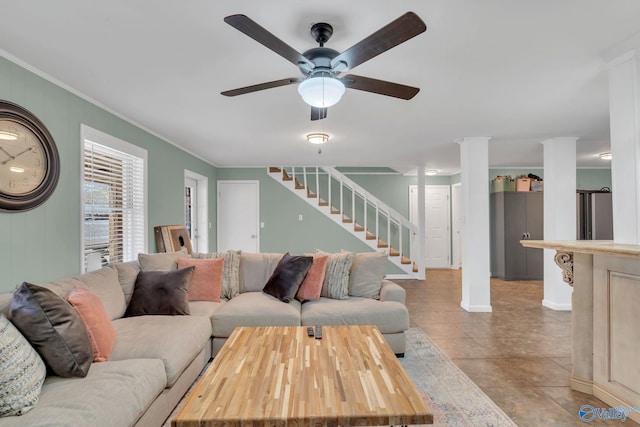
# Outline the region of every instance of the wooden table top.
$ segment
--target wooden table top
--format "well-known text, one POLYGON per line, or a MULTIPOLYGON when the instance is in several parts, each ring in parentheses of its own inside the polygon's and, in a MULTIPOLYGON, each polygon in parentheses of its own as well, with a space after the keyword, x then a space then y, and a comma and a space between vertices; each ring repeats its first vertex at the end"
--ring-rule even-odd
POLYGON ((172 422, 172 427, 250 426, 393 425, 430 424, 434 422, 432 414, 376 326, 323 326, 323 339, 307 336, 306 327, 242 327, 236 328, 207 370, 195 385, 182 408, 172 422))

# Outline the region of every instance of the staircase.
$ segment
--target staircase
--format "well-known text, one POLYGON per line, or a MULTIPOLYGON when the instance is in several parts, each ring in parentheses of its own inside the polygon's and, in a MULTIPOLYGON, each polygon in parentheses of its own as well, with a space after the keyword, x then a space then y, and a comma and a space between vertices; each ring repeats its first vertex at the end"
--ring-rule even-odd
POLYGON ((334 168, 328 167, 268 167, 268 175, 307 202, 374 250, 386 253, 389 260, 407 274, 407 278, 417 277, 418 268, 411 255, 411 239, 417 232, 417 227, 406 218, 382 202, 334 168))

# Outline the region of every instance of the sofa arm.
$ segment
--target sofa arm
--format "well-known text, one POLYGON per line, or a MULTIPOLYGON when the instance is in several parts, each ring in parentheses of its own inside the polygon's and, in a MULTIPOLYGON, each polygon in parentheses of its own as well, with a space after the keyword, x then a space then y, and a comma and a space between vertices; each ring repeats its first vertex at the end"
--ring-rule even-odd
POLYGON ((405 301, 406 291, 401 286, 397 284, 387 280, 382 280, 382 286, 380 292, 380 301, 394 301, 399 302, 405 305, 405 301))

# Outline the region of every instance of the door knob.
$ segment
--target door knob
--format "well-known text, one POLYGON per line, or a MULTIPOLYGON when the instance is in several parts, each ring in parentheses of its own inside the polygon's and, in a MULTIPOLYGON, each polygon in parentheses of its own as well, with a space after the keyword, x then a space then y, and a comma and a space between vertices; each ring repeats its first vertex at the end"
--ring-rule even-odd
POLYGON ((257 236, 254 234, 252 234, 251 237, 253 239, 255 239, 257 236))

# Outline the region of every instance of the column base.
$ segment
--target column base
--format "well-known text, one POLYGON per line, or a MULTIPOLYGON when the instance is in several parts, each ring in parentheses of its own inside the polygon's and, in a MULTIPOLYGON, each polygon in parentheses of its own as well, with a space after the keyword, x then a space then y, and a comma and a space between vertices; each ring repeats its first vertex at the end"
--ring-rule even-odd
POLYGON ((468 305, 470 304, 463 302, 465 301, 461 301, 460 305, 465 311, 470 312, 492 312, 492 308, 491 305, 468 305))
POLYGON ((541 304, 545 307, 555 310, 560 311, 571 311, 572 309, 572 305, 570 304, 559 304, 552 301, 546 300, 548 299, 543 299, 541 304))
POLYGON ((571 378, 571 389, 584 393, 592 395, 593 393, 593 381, 589 380, 572 375, 571 378))

